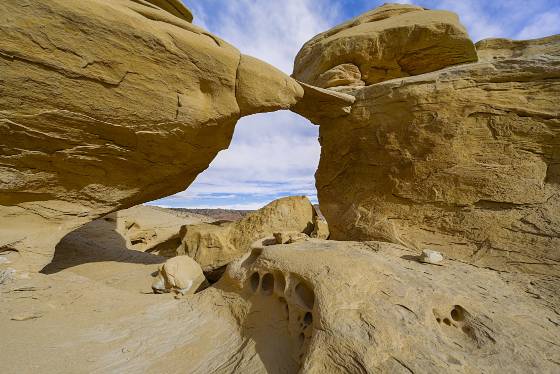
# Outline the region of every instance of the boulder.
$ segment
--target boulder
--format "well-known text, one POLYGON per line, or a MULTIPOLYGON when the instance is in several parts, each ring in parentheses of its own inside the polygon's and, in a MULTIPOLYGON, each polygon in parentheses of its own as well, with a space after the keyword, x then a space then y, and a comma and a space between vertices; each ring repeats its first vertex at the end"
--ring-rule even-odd
POLYGON ((322 211, 328 221, 332 240, 379 240, 402 244, 419 251, 428 248, 441 252, 447 257, 505 271, 560 275, 560 115, 558 101, 560 94, 560 57, 558 36, 530 41, 483 41, 478 44, 484 61, 452 67, 431 73, 374 84, 354 92, 356 99, 349 117, 320 122, 321 156, 316 183, 322 211))
POLYGON ((442 261, 443 261, 443 257, 441 253, 436 251, 430 250, 423 250, 419 260, 425 263, 436 264, 442 261))
POLYGON ((438 10, 427 10, 419 6, 402 4, 386 4, 316 36, 305 44, 296 56, 293 77, 303 82, 325 88, 345 87, 348 89, 376 83, 395 78, 417 75, 438 70, 449 66, 477 61, 475 48, 466 31, 454 13, 438 10))
POLYGON ((199 264, 188 256, 178 256, 168 260, 161 266, 152 286, 154 293, 162 293, 174 291, 182 295, 189 294, 194 294, 206 281, 205 277, 199 264))
POLYGON ((219 222, 194 225, 187 225, 182 228, 180 233, 182 240, 181 246, 177 250, 177 254, 181 255, 185 254, 190 256, 198 262, 206 272, 225 265, 249 251, 253 243, 259 239, 272 236, 274 232, 285 231, 294 231, 300 233, 310 234, 313 230, 313 222, 314 208, 306 196, 293 196, 275 200, 264 207, 247 215, 239 221, 231 222, 219 222))
POLYGON ((328 224, 322 213, 318 212, 316 207, 315 215, 313 217, 313 224, 314 228, 310 236, 313 238, 325 240, 329 238, 330 234, 328 224))
MULTIPOLYGON (((154 0, 82 1, 48 0, 37 2, 15 0, 0 2, 0 70, 2 74, 2 91, 0 101, 0 245, 18 253, 19 265, 39 270, 51 260, 55 245, 68 233, 82 225, 106 214, 184 190, 201 171, 205 170, 219 151, 229 146, 236 121, 243 115, 291 107, 298 102, 307 100, 306 111, 335 95, 324 91, 311 98, 296 81, 262 61, 246 56, 219 38, 192 24, 190 12, 177 0, 154 0)), ((340 116, 349 113, 330 108, 340 116)))

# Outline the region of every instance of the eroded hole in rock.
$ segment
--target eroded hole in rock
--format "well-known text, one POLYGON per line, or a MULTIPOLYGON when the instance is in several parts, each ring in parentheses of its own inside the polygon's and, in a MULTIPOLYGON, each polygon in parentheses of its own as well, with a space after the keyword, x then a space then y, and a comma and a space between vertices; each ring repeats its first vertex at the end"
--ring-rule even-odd
POLYGON ((453 310, 451 312, 451 318, 455 321, 459 321, 457 322, 464 321, 465 317, 465 310, 459 305, 455 305, 453 310))
POLYGON ((270 273, 268 273, 264 275, 262 279, 261 290, 264 295, 271 295, 274 289, 274 276, 270 273))
POLYGON ((224 274, 227 268, 227 264, 218 268, 209 271, 205 271, 204 274, 209 284, 213 284, 217 282, 224 274))
POLYGON ((303 345, 303 344, 305 340, 305 335, 302 331, 302 333, 300 333, 298 339, 299 339, 299 343, 303 345))
POLYGON ((131 244, 132 246, 140 244, 146 244, 146 242, 144 238, 137 238, 139 239, 135 239, 131 240, 131 244))
POLYGON ((315 298, 314 292, 309 286, 302 282, 299 282, 294 289, 296 298, 300 305, 309 309, 313 309, 315 298))
POLYGON ((252 292, 256 292, 259 286, 260 280, 260 276, 258 272, 256 272, 252 274, 249 279, 249 284, 252 291, 252 292))
POLYGON ((283 295, 285 291, 286 283, 285 277, 284 277, 283 273, 277 273, 275 277, 276 278, 276 282, 275 286, 276 288, 276 292, 281 295, 283 295))
POLYGON ((306 326, 311 325, 313 321, 313 317, 311 312, 307 312, 304 317, 303 321, 306 326))
POLYGON ((451 322, 448 318, 444 318, 443 321, 443 323, 449 326, 451 326, 451 322))
POLYGON ((251 251, 251 257, 255 258, 255 259, 261 255, 263 250, 262 248, 253 248, 251 251))

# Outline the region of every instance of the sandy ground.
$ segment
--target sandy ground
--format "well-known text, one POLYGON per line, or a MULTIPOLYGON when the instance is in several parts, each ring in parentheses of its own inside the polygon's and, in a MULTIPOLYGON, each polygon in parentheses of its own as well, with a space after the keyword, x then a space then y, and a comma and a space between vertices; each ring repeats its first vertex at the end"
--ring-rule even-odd
MULTIPOLYGON (((171 294, 157 295, 151 294, 152 275, 166 258, 126 248, 126 240, 115 230, 115 222, 101 219, 93 222, 69 234, 57 247, 53 262, 40 273, 15 273, 0 285, 0 373, 186 373, 230 372, 232 365, 239 365, 238 348, 247 344, 240 335, 236 320, 232 316, 226 303, 218 300, 239 297, 211 288, 190 298, 175 299, 171 294)), ((259 369, 259 361, 250 357, 246 359, 249 372, 259 369)), ((8 268, 10 264, 3 264, 2 269, 8 268)))

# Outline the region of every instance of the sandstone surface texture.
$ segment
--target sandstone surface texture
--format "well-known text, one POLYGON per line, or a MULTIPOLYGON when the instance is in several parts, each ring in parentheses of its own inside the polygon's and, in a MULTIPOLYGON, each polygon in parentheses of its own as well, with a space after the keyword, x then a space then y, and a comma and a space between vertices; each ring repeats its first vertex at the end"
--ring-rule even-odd
POLYGON ((176 254, 189 256, 196 260, 202 267, 204 271, 210 271, 223 266, 246 253, 251 248, 251 244, 259 239, 272 236, 277 232, 293 232, 311 234, 314 229, 313 218, 316 213, 308 198, 304 196, 293 196, 275 200, 264 207, 247 215, 238 221, 232 222, 218 222, 183 226, 180 232, 181 244, 177 249, 176 254))
POLYGON ((321 208, 329 224, 331 240, 379 240, 399 243, 418 250, 433 249, 449 257, 500 270, 560 275, 560 37, 554 36, 533 41, 485 40, 477 43, 482 62, 459 65, 420 75, 395 79, 351 91, 356 99, 349 117, 320 122, 321 157, 316 182, 321 208))
POLYGON ((320 104, 319 99, 336 95, 323 91, 313 97, 305 97, 303 87, 294 80, 266 63, 240 53, 237 49, 215 36, 192 24, 190 12, 177 0, 87 0, 81 1, 49 0, 43 1, 9 0, 0 2, 0 177, 0 246, 17 253, 22 263, 33 269, 39 269, 50 261, 56 244, 65 235, 81 225, 110 212, 130 207, 184 190, 201 171, 205 170, 218 152, 228 147, 236 122, 242 115, 289 108, 303 99, 311 106, 320 104))
POLYGON ((554 373, 560 361, 558 285, 556 277, 498 272, 451 260, 441 267, 410 260, 419 253, 391 243, 325 241, 312 239, 306 242, 269 246, 248 254, 230 265, 220 281, 204 291, 175 300, 171 294, 151 295, 149 283, 135 288, 121 287, 141 271, 150 280, 148 268, 143 263, 128 263, 128 272, 115 272, 111 278, 100 278, 94 269, 102 270, 115 264, 105 262, 91 262, 87 272, 82 264, 49 274, 15 272, 14 278, 0 285, 0 330, 11 339, 0 339, 0 371, 12 372, 73 373, 79 372, 208 373, 418 373, 473 373, 477 372, 554 373))
POLYGON ((395 78, 411 76, 434 71, 453 65, 477 61, 475 48, 466 31, 455 14, 447 11, 435 10, 427 10, 419 6, 399 4, 386 4, 316 36, 305 44, 296 57, 293 76, 303 82, 325 88, 345 87, 350 88, 362 87, 395 78))
POLYGON ((139 205, 131 208, 112 213, 102 218, 103 220, 114 223, 114 230, 123 237, 126 242, 126 247, 130 249, 157 254, 164 255, 171 251, 175 251, 180 244, 181 240, 179 233, 182 226, 187 225, 191 225, 209 222, 213 222, 214 219, 198 214, 175 211, 168 209, 144 205, 139 205))
POLYGON ((152 284, 152 288, 155 293, 169 292, 173 291, 181 295, 194 294, 202 285, 206 283, 206 280, 200 265, 189 256, 176 256, 166 261, 160 268, 155 280, 152 284))

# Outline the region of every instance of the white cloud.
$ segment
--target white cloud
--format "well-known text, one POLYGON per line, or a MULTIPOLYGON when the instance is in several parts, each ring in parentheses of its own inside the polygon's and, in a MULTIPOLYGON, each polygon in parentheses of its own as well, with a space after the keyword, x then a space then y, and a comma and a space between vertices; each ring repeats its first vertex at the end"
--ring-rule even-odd
POLYGON ((543 37, 555 34, 560 32, 560 12, 549 11, 541 14, 534 18, 532 22, 521 30, 517 36, 518 39, 531 39, 543 37))
POLYGON ((330 28, 337 13, 337 8, 332 1, 322 0, 293 0, 271 1, 238 0, 214 1, 207 2, 188 2, 195 15, 195 22, 206 28, 238 48, 241 52, 261 59, 290 74, 292 70, 294 57, 303 44, 317 34, 330 28), (208 14, 209 7, 213 10, 212 15, 208 14))

